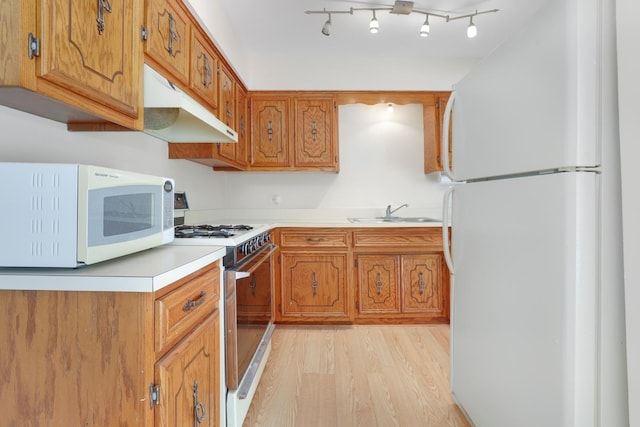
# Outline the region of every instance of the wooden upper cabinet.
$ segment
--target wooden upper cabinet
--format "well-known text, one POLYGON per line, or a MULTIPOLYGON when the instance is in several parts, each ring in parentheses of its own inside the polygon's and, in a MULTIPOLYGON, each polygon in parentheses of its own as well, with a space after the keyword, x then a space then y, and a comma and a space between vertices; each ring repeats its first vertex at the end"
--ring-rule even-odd
POLYGON ((175 78, 185 83, 189 82, 190 50, 190 22, 187 14, 176 0, 146 0, 146 23, 147 39, 145 45, 145 51, 146 55, 167 71, 175 78))
POLYGON ((337 167, 337 148, 335 102, 331 96, 324 98, 294 98, 294 121, 295 125, 294 144, 294 166, 301 167, 322 167, 332 169, 337 167))
MULTIPOLYGON (((442 129, 445 110, 450 93, 435 93, 435 104, 431 106, 424 105, 424 138, 425 142, 424 163, 424 170, 425 174, 438 171, 443 171, 443 160, 441 143, 442 141, 442 129)), ((451 145, 449 143, 449 164, 451 165, 452 158, 451 145)), ((451 143, 451 127, 449 130, 449 140, 451 143)))
MULTIPOLYGON (((247 93, 239 84, 235 84, 235 102, 236 106, 235 113, 238 137, 237 143, 219 143, 217 157, 237 169, 242 169, 246 168, 247 162, 248 126, 248 103, 247 93)), ((215 169, 221 169, 219 166, 215 169)))
POLYGON ((109 122, 136 129, 142 128, 142 43, 139 32, 143 11, 140 3, 63 0, 42 0, 38 1, 5 1, 0 3, 1 28, 0 47, 2 62, 0 69, 0 104, 15 108, 65 123, 90 122, 109 122))
POLYGON ((211 48, 209 43, 205 37, 196 29, 192 29, 191 36, 192 41, 191 48, 191 70, 190 87, 214 110, 218 108, 218 75, 217 71, 218 65, 218 57, 211 48))
POLYGON ((42 4, 42 48, 47 50, 42 52, 40 64, 40 76, 62 87, 66 87, 83 95, 100 99, 109 107, 135 117, 138 113, 138 69, 141 65, 139 58, 135 57, 134 41, 132 36, 134 32, 133 9, 124 2, 109 3, 63 0, 44 0, 42 4))
POLYGON ((255 97, 250 100, 251 120, 251 133, 252 137, 250 161, 251 167, 265 167, 286 168, 290 166, 290 126, 289 122, 290 112, 290 104, 289 97, 281 97, 267 98, 255 97))
POLYGON ((221 64, 218 69, 219 73, 219 99, 218 118, 228 126, 233 129, 236 129, 235 116, 235 80, 230 70, 225 65, 221 64))

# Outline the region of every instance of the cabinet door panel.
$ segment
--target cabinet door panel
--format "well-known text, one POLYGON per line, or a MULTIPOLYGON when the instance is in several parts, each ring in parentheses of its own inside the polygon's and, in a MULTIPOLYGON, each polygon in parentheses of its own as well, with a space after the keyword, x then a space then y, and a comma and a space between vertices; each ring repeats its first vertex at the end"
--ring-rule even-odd
POLYGON ((335 157, 333 140, 334 114, 334 102, 330 99, 295 99, 295 137, 294 162, 295 166, 333 166, 335 162, 335 157))
POLYGON ((403 256, 403 263, 402 261, 404 290, 403 307, 403 312, 418 312, 441 313, 445 313, 444 301, 444 297, 441 284, 444 278, 442 276, 443 267, 442 263, 443 259, 441 254, 427 254, 423 255, 412 255, 403 256))
POLYGON ((211 108, 216 109, 218 106, 218 75, 216 71, 218 66, 218 59, 209 47, 207 41, 203 38, 198 31, 193 30, 191 35, 192 39, 191 52, 191 74, 190 85, 202 98, 211 108))
POLYGON ((60 86, 87 97, 100 100, 104 104, 113 109, 134 117, 138 117, 139 84, 140 68, 139 57, 141 49, 139 38, 133 37, 134 27, 134 18, 139 19, 138 11, 127 2, 113 2, 109 10, 101 6, 103 2, 71 0, 45 0, 41 2, 42 30, 42 52, 40 64, 39 76, 60 86))
POLYGON ((282 253, 282 264, 283 274, 282 287, 283 303, 282 312, 283 316, 291 315, 312 314, 327 316, 335 315, 347 316, 346 254, 332 255, 282 253))
POLYGON ((252 147, 251 162, 252 166, 265 166, 286 167, 290 166, 288 118, 289 118, 289 99, 257 99, 253 98, 251 102, 251 117, 252 147))
POLYGON ((367 313, 400 313, 400 284, 398 280, 399 276, 399 256, 371 255, 361 255, 357 257, 358 271, 359 312, 362 314, 367 313))
POLYGON ((235 116, 235 81, 230 71, 222 64, 219 67, 219 93, 220 99, 217 117, 232 129, 236 129, 235 116))
POLYGON ((156 407, 157 425, 166 426, 187 426, 196 424, 196 413, 200 418, 201 422, 197 425, 213 427, 219 425, 219 400, 216 396, 219 390, 219 333, 220 327, 218 310, 202 323, 170 352, 156 363, 156 380, 160 387, 160 405, 156 407))
POLYGON ((187 16, 173 0, 147 0, 146 19, 148 35, 144 51, 186 85, 189 81, 190 35, 190 29, 187 16))

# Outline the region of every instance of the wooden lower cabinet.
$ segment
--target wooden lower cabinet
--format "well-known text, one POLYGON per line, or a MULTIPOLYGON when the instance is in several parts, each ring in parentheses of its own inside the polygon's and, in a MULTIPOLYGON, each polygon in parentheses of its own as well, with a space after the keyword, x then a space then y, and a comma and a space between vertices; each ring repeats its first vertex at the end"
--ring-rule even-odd
POLYGON ((348 320, 349 316, 348 308, 347 267, 347 254, 281 252, 282 274, 282 300, 280 309, 282 318, 303 318, 320 320, 324 319, 341 320, 348 320))
POLYGON ((220 325, 219 310, 220 268, 217 261, 167 286, 158 292, 104 292, 0 290, 0 343, 0 411, 3 420, 0 424, 10 426, 179 426, 196 425, 196 415, 202 419, 202 425, 219 427, 220 413, 220 325), (194 389, 197 380, 197 396, 194 389))
POLYGON ((361 318, 374 318, 381 319, 417 317, 422 319, 445 320, 448 316, 448 297, 444 294, 448 289, 448 282, 445 278, 443 272, 445 268, 442 254, 434 253, 430 254, 398 255, 365 255, 356 255, 355 261, 357 268, 356 278, 357 288, 356 317, 361 318))
POLYGON ((449 274, 443 254, 441 229, 434 227, 420 228, 375 228, 354 230, 353 238, 355 271, 353 281, 356 289, 355 322, 379 322, 446 323, 449 319, 449 274))
POLYGON ((361 255, 356 258, 358 285, 357 308, 360 314, 370 314, 374 315, 387 314, 395 314, 400 313, 401 293, 400 285, 401 283, 399 263, 399 257, 395 256, 375 255, 361 255))
POLYGON ((220 320, 219 311, 215 311, 190 334, 188 338, 179 343, 176 347, 155 364, 155 378, 160 385, 159 394, 158 418, 160 426, 186 426, 193 425, 214 427, 219 425, 219 401, 218 397, 220 376, 219 367, 219 359, 220 349, 219 342, 220 320))
POLYGON ((306 227, 274 229, 275 242, 280 246, 275 287, 276 323, 449 323, 449 275, 442 248, 441 228, 436 227, 307 228, 306 227))

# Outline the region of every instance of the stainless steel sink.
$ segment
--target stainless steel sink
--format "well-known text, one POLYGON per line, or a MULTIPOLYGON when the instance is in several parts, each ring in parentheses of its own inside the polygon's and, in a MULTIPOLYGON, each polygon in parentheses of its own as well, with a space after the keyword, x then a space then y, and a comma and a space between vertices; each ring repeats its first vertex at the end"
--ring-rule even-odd
POLYGON ((440 222, 442 220, 428 217, 397 217, 393 216, 389 217, 384 217, 378 217, 356 218, 347 218, 349 222, 356 223, 409 223, 416 222, 414 223, 435 222, 440 222))

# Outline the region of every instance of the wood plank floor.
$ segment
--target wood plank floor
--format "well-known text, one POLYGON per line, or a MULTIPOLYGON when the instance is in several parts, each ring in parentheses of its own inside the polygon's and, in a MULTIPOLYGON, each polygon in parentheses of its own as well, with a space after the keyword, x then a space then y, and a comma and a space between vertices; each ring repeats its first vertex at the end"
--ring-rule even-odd
POLYGON ((272 338, 272 352, 244 423, 244 427, 349 427, 356 426, 369 427, 470 426, 450 396, 448 375, 449 369, 449 325, 368 325, 346 326, 291 326, 277 325, 272 338))

